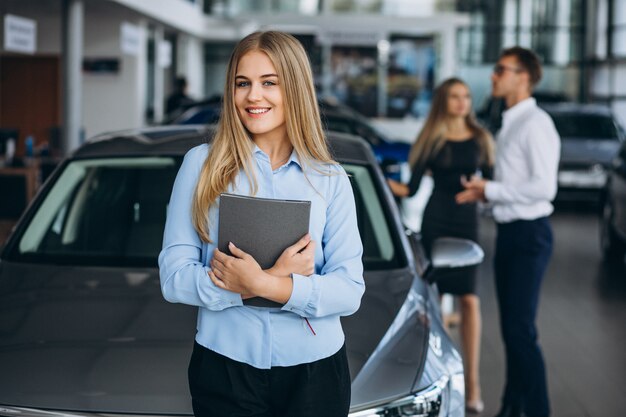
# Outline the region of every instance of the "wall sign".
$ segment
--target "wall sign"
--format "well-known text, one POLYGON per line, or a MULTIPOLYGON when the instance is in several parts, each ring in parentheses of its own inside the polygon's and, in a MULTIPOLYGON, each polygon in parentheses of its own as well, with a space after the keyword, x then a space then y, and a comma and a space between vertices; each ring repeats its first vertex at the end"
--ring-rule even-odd
POLYGON ((85 73, 98 74, 114 74, 119 73, 120 69, 120 59, 115 57, 111 58, 90 57, 83 59, 83 70, 85 73))
POLYGON ((141 53, 142 49, 142 43, 143 33, 142 28, 136 25, 132 24, 128 22, 122 22, 120 28, 120 46, 122 53, 129 55, 137 56, 141 53))
POLYGON ((4 48, 6 51, 10 51, 34 54, 36 50, 36 44, 37 24, 35 20, 8 14, 4 18, 4 48))

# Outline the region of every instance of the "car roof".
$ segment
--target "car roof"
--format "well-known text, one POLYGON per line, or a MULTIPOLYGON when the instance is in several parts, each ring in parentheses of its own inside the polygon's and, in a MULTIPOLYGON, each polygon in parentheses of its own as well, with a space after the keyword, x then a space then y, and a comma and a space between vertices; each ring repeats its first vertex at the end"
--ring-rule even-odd
MULTIPOLYGON (((73 153, 72 157, 80 159, 94 157, 161 155, 183 155, 194 146, 211 142, 216 127, 209 125, 173 125, 165 126, 140 128, 101 134, 90 139, 73 153)), ((368 143, 359 137, 347 134, 335 132, 328 132, 327 136, 329 147, 334 158, 343 163, 372 164, 377 164, 375 157, 368 143)))
POLYGON ((89 139, 88 142, 94 142, 119 137, 131 137, 131 136, 147 140, 153 140, 171 137, 177 135, 194 134, 201 134, 207 131, 207 127, 203 125, 166 125, 162 126, 158 126, 137 128, 106 132, 97 135, 89 139))
POLYGON ((612 114, 611 110, 608 106, 599 104, 564 103, 551 103, 549 104, 542 104, 541 107, 549 113, 556 114, 569 114, 592 115, 611 116, 612 114))

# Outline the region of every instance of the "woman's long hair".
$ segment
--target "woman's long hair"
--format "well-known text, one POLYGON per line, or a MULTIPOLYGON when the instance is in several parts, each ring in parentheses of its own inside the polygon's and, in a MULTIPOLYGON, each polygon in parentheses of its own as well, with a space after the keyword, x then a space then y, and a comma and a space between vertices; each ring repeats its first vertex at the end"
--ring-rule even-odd
POLYGON ((240 41, 236 46, 229 60, 221 114, 209 154, 203 165, 195 191, 192 208, 192 222, 202 241, 210 242, 208 213, 211 206, 215 204, 220 194, 226 191, 242 169, 252 185, 252 194, 256 194, 258 186, 251 163, 252 159, 252 141, 250 135, 239 118, 234 101, 235 87, 235 78, 239 61, 247 52, 260 51, 267 55, 276 69, 285 108, 286 129, 288 137, 303 167, 311 167, 319 172, 319 164, 336 164, 330 154, 322 128, 311 68, 306 52, 298 40, 286 33, 276 31, 254 32, 240 41))
MULTIPOLYGON (((409 156, 409 162, 412 167, 425 164, 441 150, 446 143, 448 131, 447 127, 448 113, 448 98, 451 87, 457 84, 465 86, 469 92, 469 87, 460 78, 449 78, 441 83, 435 90, 430 112, 424 125, 412 147, 409 156)), ((473 110, 465 118, 465 122, 478 142, 480 150, 480 164, 494 165, 494 149, 493 140, 491 134, 476 121, 473 110)))

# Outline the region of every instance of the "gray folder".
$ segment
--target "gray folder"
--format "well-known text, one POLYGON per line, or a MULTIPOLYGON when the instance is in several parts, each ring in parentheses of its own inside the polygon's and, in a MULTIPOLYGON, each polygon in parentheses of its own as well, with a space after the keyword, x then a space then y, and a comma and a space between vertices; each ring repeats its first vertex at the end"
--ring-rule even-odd
MULTIPOLYGON (((309 231, 311 201, 270 199, 223 193, 220 196, 219 215, 218 248, 222 252, 230 254, 227 243, 231 242, 240 249, 254 257, 263 270, 272 267, 284 250, 295 243, 309 231)), ((243 304, 264 307, 281 307, 281 304, 258 297, 245 300, 243 304)))

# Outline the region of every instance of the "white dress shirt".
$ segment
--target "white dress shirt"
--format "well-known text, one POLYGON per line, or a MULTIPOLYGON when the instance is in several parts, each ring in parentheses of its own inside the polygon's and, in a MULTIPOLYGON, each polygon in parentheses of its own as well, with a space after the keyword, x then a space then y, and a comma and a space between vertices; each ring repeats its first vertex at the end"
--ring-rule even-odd
POLYGON ((538 107, 534 98, 528 98, 518 103, 503 113, 502 127, 497 136, 497 147, 494 180, 487 183, 485 190, 485 195, 488 201, 493 202, 493 215, 497 223, 506 223, 518 220, 531 220, 550 215, 553 211, 552 201, 557 193, 557 178, 560 153, 560 138, 552 120, 546 112, 538 107))

